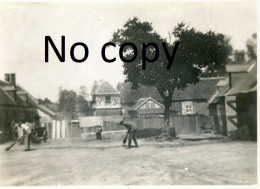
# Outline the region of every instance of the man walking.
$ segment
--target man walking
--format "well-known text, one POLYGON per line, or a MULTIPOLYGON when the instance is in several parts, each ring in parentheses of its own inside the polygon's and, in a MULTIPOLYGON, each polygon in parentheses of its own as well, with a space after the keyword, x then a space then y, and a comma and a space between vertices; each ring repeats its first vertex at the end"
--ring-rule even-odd
POLYGON ((138 147, 138 144, 136 138, 137 125, 133 122, 131 121, 127 121, 124 120, 120 121, 120 124, 125 126, 126 127, 128 131, 125 138, 124 137, 123 144, 127 143, 126 142, 128 136, 128 147, 127 147, 128 149, 131 148, 131 142, 132 138, 135 144, 135 147, 138 147))

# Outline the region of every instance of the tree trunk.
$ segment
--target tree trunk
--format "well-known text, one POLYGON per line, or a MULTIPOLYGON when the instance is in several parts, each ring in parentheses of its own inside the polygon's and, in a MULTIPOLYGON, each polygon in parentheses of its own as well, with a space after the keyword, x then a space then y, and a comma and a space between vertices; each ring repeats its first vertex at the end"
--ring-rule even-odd
POLYGON ((168 133, 169 127, 169 121, 170 113, 170 109, 169 105, 165 105, 164 116, 164 127, 163 131, 166 135, 168 133))
POLYGON ((170 113, 171 101, 172 95, 170 96, 166 99, 164 101, 165 110, 164 111, 164 123, 163 136, 167 138, 167 137, 171 137, 171 135, 170 130, 171 132, 170 125, 170 113))
MULTIPOLYGON (((161 135, 158 137, 161 138, 168 139, 172 137, 171 133, 170 122, 170 110, 171 104, 173 93, 173 91, 167 91, 167 95, 166 93, 165 95, 166 91, 160 90, 158 90, 158 91, 163 99, 164 101, 164 108, 165 106, 164 115, 164 124, 163 131, 161 135)), ((175 137, 175 131, 173 136, 175 137)))

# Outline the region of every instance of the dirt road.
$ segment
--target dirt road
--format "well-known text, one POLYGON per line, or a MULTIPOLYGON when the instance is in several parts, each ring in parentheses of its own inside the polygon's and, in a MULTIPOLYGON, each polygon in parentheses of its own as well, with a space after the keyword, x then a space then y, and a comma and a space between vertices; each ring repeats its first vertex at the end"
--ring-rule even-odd
POLYGON ((4 151, 8 144, 0 145, 0 185, 13 185, 17 186, 24 185, 103 185, 167 185, 216 184, 220 185, 233 184, 255 184, 257 172, 256 143, 250 142, 214 142, 197 145, 175 146, 172 142, 165 143, 161 143, 150 141, 139 140, 140 148, 134 148, 129 150, 125 149, 121 146, 121 141, 93 141, 86 142, 75 140, 68 140, 64 141, 49 141, 45 144, 35 145, 31 148, 36 149, 29 152, 23 152, 23 146, 17 145, 8 152, 4 151))

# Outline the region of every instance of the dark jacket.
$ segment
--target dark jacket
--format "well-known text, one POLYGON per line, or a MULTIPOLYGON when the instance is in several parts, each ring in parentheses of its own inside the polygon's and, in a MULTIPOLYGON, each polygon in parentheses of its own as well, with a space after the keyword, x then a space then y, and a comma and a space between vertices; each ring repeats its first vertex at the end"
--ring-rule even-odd
POLYGON ((136 130, 137 128, 137 126, 134 122, 130 121, 122 121, 119 123, 123 125, 129 130, 136 130))

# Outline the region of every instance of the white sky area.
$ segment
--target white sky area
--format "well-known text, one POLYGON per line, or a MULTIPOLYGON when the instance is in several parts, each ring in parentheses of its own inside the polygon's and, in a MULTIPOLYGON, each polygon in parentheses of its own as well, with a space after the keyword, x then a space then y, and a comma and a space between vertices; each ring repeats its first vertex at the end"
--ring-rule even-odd
MULTIPOLYGON (((108 64, 102 60, 101 53, 102 46, 112 38, 113 32, 122 27, 127 20, 136 16, 142 21, 146 21, 151 22, 154 28, 162 37, 167 38, 169 33, 179 22, 183 21, 198 30, 204 32, 211 30, 231 37, 231 43, 234 49, 246 50, 246 41, 253 33, 257 31, 257 10, 256 1, 246 0, 248 1, 193 2, 189 2, 135 3, 41 3, 0 3, 0 80, 4 80, 4 73, 16 73, 16 82, 37 98, 43 98, 47 97, 53 101, 57 101, 58 97, 58 88, 72 89, 78 92, 80 86, 83 85, 87 87, 89 94, 94 80, 104 79, 109 82, 115 87, 118 82, 124 82, 122 63, 118 57, 115 63, 108 64), (44 55, 45 53, 44 46, 45 48, 44 40, 47 35, 51 36, 59 50, 60 44, 62 34, 66 37, 66 62, 61 64, 51 48, 50 49, 49 63, 45 63, 44 55), (89 53, 88 59, 84 62, 79 64, 72 61, 70 57, 70 47, 77 42, 82 42, 88 45, 89 53)), ((108 58, 112 58, 118 55, 118 49, 110 48, 106 53, 108 58)), ((80 46, 75 49, 75 55, 78 59, 83 57, 83 50, 80 46)))

